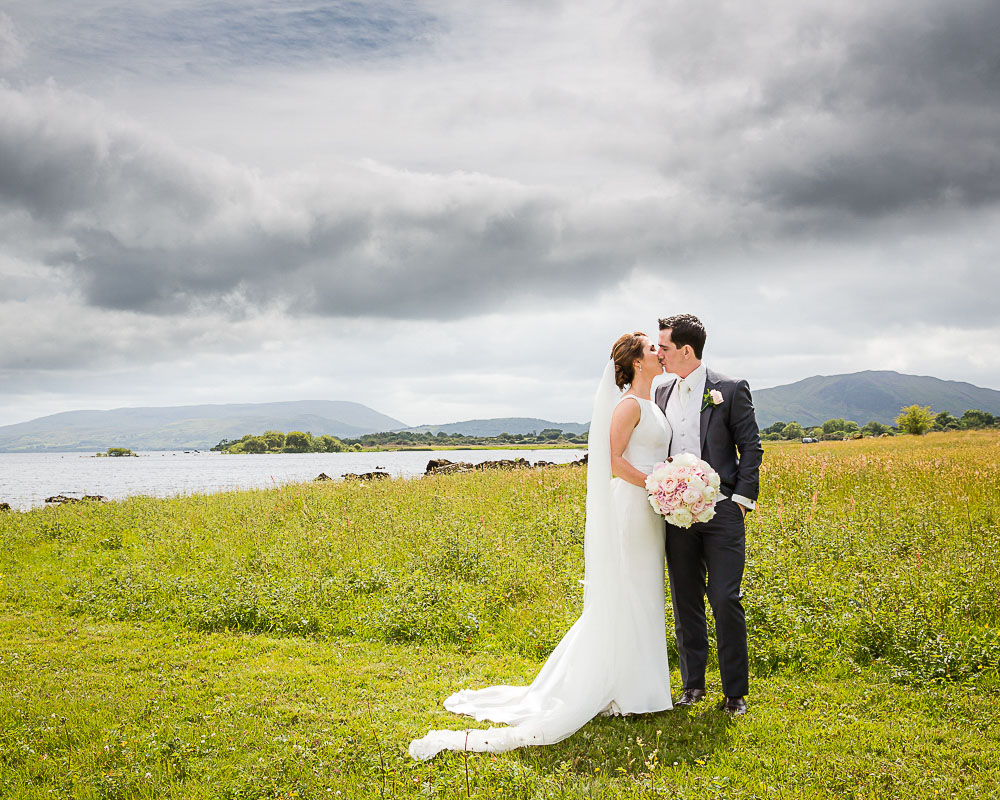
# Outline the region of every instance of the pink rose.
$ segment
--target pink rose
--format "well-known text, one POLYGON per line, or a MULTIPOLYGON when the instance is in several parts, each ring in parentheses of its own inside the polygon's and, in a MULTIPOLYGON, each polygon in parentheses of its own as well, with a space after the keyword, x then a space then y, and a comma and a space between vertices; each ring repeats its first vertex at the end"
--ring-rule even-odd
POLYGON ((718 390, 714 389, 709 392, 713 405, 717 406, 722 404, 723 400, 722 393, 718 390))

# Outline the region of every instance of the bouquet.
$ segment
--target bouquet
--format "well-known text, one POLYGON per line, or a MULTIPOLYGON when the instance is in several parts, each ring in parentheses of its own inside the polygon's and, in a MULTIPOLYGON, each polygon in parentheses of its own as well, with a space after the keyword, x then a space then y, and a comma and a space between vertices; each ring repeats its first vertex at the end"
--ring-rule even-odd
POLYGON ((695 522, 707 522, 715 516, 715 506, 719 496, 720 477, 708 463, 689 453, 682 453, 656 464, 646 479, 645 486, 649 494, 649 502, 655 511, 665 517, 668 523, 681 528, 688 528, 695 522))

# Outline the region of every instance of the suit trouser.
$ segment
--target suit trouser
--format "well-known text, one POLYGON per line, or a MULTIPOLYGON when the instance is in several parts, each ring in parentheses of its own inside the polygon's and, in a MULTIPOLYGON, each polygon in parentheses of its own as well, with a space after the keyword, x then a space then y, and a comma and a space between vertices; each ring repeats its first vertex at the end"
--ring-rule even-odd
POLYGON ((666 524, 666 554, 683 688, 704 689, 708 648, 707 625, 704 599, 707 594, 715 619, 718 657, 724 694, 733 698, 748 694, 748 663, 745 615, 741 600, 741 585, 745 564, 745 529, 741 509, 729 499, 717 502, 715 518, 706 523, 695 523, 687 530, 666 524))

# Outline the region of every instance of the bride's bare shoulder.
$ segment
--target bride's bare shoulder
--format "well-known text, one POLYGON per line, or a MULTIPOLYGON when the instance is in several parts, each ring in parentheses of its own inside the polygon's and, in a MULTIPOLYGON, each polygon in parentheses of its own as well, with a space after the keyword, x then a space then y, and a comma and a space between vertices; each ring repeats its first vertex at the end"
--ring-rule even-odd
POLYGON ((625 394, 620 398, 612 416, 612 426, 628 424, 629 422, 633 428, 638 422, 641 416, 641 407, 640 400, 637 396, 630 394, 625 394), (628 402, 629 398, 636 402, 628 402))

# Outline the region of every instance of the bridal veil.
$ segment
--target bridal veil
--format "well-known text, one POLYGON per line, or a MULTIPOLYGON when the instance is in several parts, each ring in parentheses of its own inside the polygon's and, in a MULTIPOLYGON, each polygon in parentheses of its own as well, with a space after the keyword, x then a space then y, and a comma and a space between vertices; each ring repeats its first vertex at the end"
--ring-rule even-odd
POLYGON ((425 761, 444 749, 490 752, 502 752, 528 745, 552 744, 570 736, 595 716, 617 710, 614 704, 622 645, 622 619, 628 615, 622 553, 623 541, 620 520, 616 519, 611 487, 610 428, 612 414, 621 394, 614 381, 614 362, 608 362, 596 391, 589 433, 585 541, 584 609, 529 686, 497 686, 476 690, 462 690, 446 699, 444 706, 451 712, 500 723, 504 726, 469 730, 430 730, 425 736, 410 743, 409 752, 413 758, 425 761))

